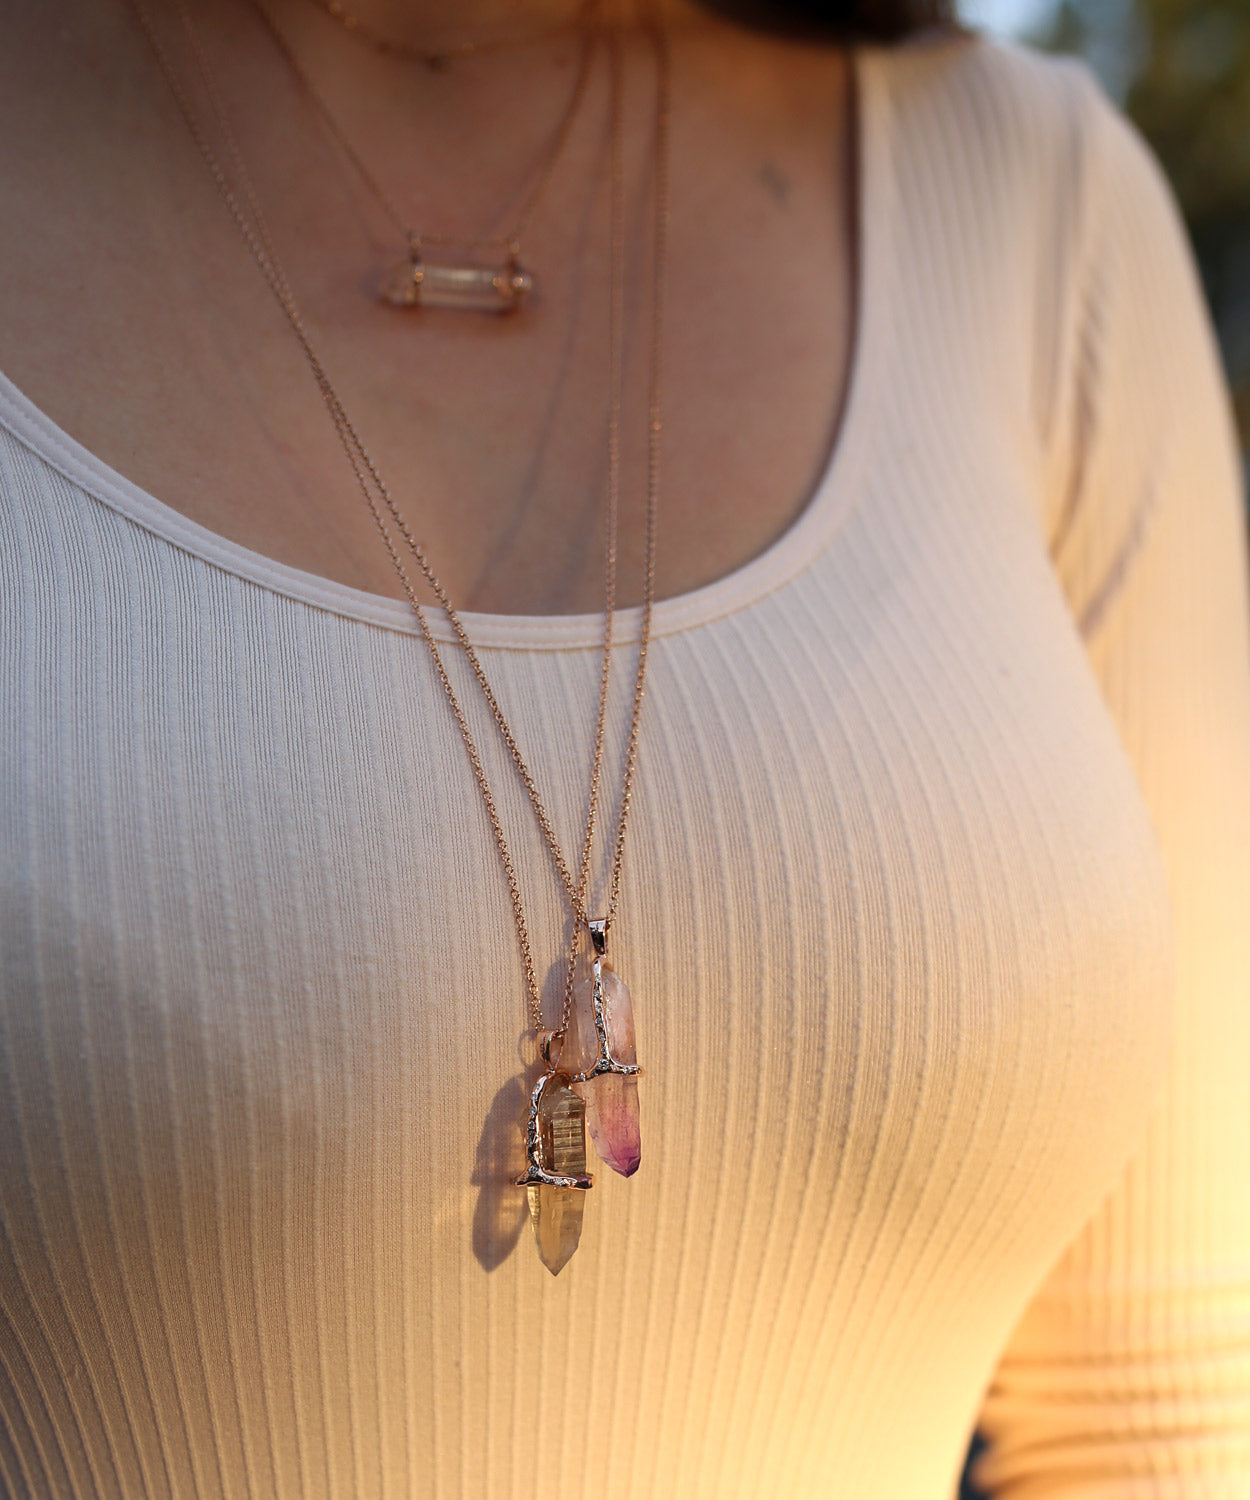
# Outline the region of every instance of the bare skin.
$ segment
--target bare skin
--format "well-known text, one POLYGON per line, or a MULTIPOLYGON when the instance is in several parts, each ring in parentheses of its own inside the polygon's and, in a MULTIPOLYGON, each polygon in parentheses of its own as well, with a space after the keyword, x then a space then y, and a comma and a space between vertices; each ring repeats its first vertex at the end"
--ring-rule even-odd
MULTIPOLYGON (((277 561, 381 595, 400 592, 298 347, 223 206, 124 0, 47 0, 39 6, 8 4, 0 63, 0 174, 6 204, 0 246, 0 369, 49 416, 112 467, 191 519, 277 561)), ((458 606, 506 614, 593 612, 602 607, 601 535, 607 382, 606 60, 600 58, 579 123, 536 214, 524 247, 539 291, 515 318, 391 310, 373 299, 371 278, 403 249, 332 146, 246 2, 201 0, 195 11, 305 319, 346 406, 458 606)), ((659 598, 687 592, 742 567, 784 532, 808 501, 835 434, 852 343, 854 244, 850 73, 844 52, 754 35, 682 0, 671 7, 674 101, 659 598)), ((436 229, 480 230, 539 156, 576 73, 578 44, 567 37, 483 54, 436 72, 375 54, 303 0, 279 0, 272 9, 350 136, 396 200, 436 229)), ((630 254, 620 599, 639 599, 648 309, 646 250, 652 67, 644 33, 632 32, 626 51, 630 254)), ((540 0, 362 3, 358 9, 384 31, 438 45, 474 36, 542 30, 568 7, 540 0)), ((163 35, 180 39, 174 8, 148 0, 163 35)))

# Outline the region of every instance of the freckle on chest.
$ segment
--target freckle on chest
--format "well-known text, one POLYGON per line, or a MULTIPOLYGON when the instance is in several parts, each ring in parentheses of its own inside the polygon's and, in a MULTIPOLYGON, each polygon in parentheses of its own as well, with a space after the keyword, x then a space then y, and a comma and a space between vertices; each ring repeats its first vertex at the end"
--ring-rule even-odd
POLYGON ((791 188, 791 179, 772 161, 765 161, 759 171, 759 179, 777 204, 784 205, 788 200, 791 188))

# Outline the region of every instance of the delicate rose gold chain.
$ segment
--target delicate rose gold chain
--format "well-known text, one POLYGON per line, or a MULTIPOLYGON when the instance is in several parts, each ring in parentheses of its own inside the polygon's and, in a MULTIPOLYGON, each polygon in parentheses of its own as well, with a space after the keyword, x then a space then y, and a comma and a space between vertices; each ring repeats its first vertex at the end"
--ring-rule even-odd
MULTIPOLYGON (((648 423, 643 594, 633 708, 627 742, 604 924, 605 939, 614 923, 619 900, 625 838, 631 802, 641 716, 641 708, 653 614, 660 461, 664 289, 669 213, 669 151, 671 87, 667 34, 652 17, 651 31, 656 58, 653 186, 652 298, 648 382, 648 423)), ((611 162, 612 191, 610 357, 612 380, 609 408, 609 514, 615 517, 619 499, 624 317, 625 202, 623 140, 623 77, 619 33, 613 32, 611 162)), ((568 960, 559 1035, 567 1035, 572 1010, 576 930, 568 960)), ((609 545, 607 627, 610 632, 615 590, 615 546, 609 545)), ((579 890, 583 898, 588 885, 591 829, 588 825, 579 890)), ((606 705, 607 653, 599 707, 602 716, 606 705)), ((599 763, 592 772, 597 793, 599 763)))
POLYGON ((311 0, 315 5, 342 26, 344 30, 380 53, 409 61, 421 62, 436 70, 464 57, 541 42, 576 28, 580 20, 590 8, 590 4, 583 4, 572 18, 530 35, 470 41, 436 49, 430 49, 385 37, 336 0, 311 0))
MULTIPOLYGON (((610 126, 609 406, 608 417, 607 512, 608 542, 605 561, 604 648, 602 659, 596 732, 596 750, 592 771, 588 817, 582 849, 577 894, 583 913, 589 884, 593 834, 594 810, 598 804, 602 759, 601 748, 606 716, 610 668, 610 654, 616 590, 616 542, 619 512, 620 478, 620 433, 623 398, 624 234, 625 199, 622 142, 622 105, 623 85, 619 28, 611 32, 609 92, 610 126)), ((582 930, 575 921, 566 958, 564 991, 556 1034, 563 1039, 568 1033, 573 1004, 577 949, 582 930)), ((641 695, 636 693, 634 719, 638 716, 641 695)), ((645 672, 645 659, 640 651, 640 661, 645 672)))
MULTIPOLYGON (((254 6, 298 84, 305 91, 326 128, 399 235, 404 238, 415 255, 423 244, 472 248, 501 247, 515 254, 566 144, 588 87, 597 29, 588 23, 583 29, 582 55, 572 91, 510 229, 503 234, 471 236, 436 233, 414 229, 406 220, 340 126, 263 0, 253 0, 254 6)), ((600 0, 588 0, 581 11, 592 18, 600 0)), ((566 24, 558 29, 561 34, 571 28, 566 24)))
MULTIPOLYGON (((511 759, 521 779, 574 914, 574 949, 581 931, 589 928, 586 898, 601 770, 615 586, 616 518, 619 476, 609 480, 604 644, 591 790, 578 884, 574 884, 536 786, 456 611, 349 419, 313 345, 276 252, 215 81, 184 0, 177 6, 251 218, 247 214, 201 127, 172 62, 140 0, 128 1, 155 55, 178 108, 241 235, 292 328, 309 365, 369 511, 412 606, 444 692, 457 723, 486 808, 506 876, 522 960, 531 1024, 542 1031, 542 1008, 516 871, 480 754, 388 522, 395 527, 449 621, 496 722, 511 759)), ((655 198, 646 510, 644 541, 644 593, 639 647, 605 925, 609 931, 615 917, 638 741, 653 604, 659 465, 661 356, 663 317, 662 286, 668 215, 669 65, 665 33, 653 24, 657 69, 654 151, 655 198)), ((623 309, 623 293, 614 284, 623 278, 623 170, 618 143, 613 150, 612 228, 613 307, 623 309)), ((619 377, 615 376, 609 416, 610 469, 619 467, 619 377)), ((620 106, 619 35, 614 31, 613 138, 619 138, 620 106)), ((612 315, 610 337, 613 372, 620 363, 621 313, 612 315)), ((570 1019, 573 969, 571 952, 560 1027, 565 1033, 570 1019)))
MULTIPOLYGON (((619 900, 626 827, 630 810, 641 720, 640 711, 653 619, 662 422, 662 364, 665 268, 667 264, 670 205, 671 66, 666 30, 652 13, 650 23, 656 66, 653 177, 652 297, 648 383, 647 469, 644 523, 644 576, 634 709, 629 728, 605 920, 605 936, 612 928, 619 900)), ((617 236, 623 256, 624 225, 622 220, 617 236)))

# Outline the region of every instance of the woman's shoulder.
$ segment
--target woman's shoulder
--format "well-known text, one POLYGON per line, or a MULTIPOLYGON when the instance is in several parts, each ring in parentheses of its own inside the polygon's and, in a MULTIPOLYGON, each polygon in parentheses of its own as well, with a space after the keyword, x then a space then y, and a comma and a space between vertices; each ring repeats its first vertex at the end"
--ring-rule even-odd
POLYGON ((1130 220, 1149 236, 1180 243, 1184 237, 1174 195, 1150 146, 1086 61, 971 31, 929 31, 873 54, 884 99, 895 189, 913 204, 929 203, 941 233, 971 247, 976 241, 988 255, 1023 254, 1058 296, 1070 291, 1100 253, 1109 232, 1123 235, 1130 220))
POLYGON ((962 26, 923 28, 894 44, 877 46, 871 49, 899 97, 930 108, 943 98, 979 107, 982 126, 990 126, 997 112, 1006 121, 1038 125, 1072 120, 1108 102, 1095 73, 1084 59, 1068 54, 1049 52, 1028 44, 962 26))
POLYGON ((961 176, 981 190, 997 184, 1009 198, 1024 194, 1040 208, 1047 203, 1046 184, 1053 184, 1057 198, 1069 204, 1092 197, 1101 174, 1159 177, 1151 150, 1083 58, 1041 51, 1032 46, 970 30, 921 31, 893 47, 877 49, 875 62, 884 81, 896 144, 929 161, 943 157, 951 177, 961 176))

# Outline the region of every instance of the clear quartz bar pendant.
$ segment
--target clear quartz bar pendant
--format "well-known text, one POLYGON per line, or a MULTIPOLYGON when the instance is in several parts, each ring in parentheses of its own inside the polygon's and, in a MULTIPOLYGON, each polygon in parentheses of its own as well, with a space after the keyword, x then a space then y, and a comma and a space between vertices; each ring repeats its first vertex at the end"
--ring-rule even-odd
POLYGON ((582 1228, 585 1190, 590 1188, 593 1180, 586 1172, 585 1105, 564 1074, 546 1073, 538 1081, 531 1096, 526 1142, 527 1170, 515 1181, 526 1188, 539 1257, 551 1274, 558 1274, 578 1247, 582 1228))
POLYGON ((590 977, 579 984, 575 993, 573 1049, 577 1071, 572 1085, 586 1102, 586 1125, 594 1148, 603 1163, 622 1175, 631 1177, 640 1166, 641 1152, 637 1054, 631 995, 623 979, 608 966, 603 949, 602 923, 591 924, 596 947, 590 977))
POLYGON ((431 260, 423 253, 408 258, 391 267, 382 277, 379 287, 381 299, 397 307, 423 307, 500 313, 515 310, 533 287, 532 278, 512 256, 501 266, 484 266, 431 260))

